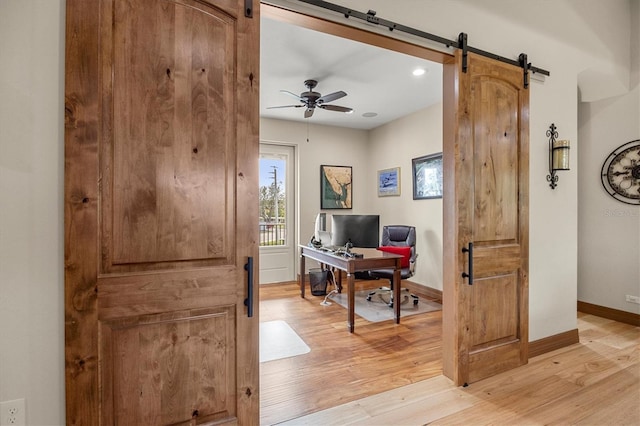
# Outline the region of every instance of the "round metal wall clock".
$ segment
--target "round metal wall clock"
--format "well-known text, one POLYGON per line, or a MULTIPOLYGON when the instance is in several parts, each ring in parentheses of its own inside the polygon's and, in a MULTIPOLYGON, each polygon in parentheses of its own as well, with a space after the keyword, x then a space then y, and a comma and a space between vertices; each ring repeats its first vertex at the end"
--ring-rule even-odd
POLYGON ((608 156, 603 165, 601 173, 602 184, 607 192, 614 198, 625 203, 635 205, 640 205, 640 139, 624 144, 615 150, 608 156))

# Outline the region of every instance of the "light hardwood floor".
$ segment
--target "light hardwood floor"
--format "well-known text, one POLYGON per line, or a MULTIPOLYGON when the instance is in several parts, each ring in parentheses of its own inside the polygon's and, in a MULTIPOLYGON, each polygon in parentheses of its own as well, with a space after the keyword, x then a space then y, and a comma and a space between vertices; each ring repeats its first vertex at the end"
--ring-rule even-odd
MULTIPOLYGON (((441 311, 403 317, 399 326, 390 321, 371 323, 356 316, 355 332, 351 335, 346 328, 346 309, 334 303, 330 306, 320 306, 323 297, 307 295, 305 299, 300 298, 297 283, 260 286, 260 321, 285 320, 312 349, 308 354, 261 363, 260 379, 261 401, 261 425, 272 425, 372 395, 441 375, 441 336, 442 320, 441 311)), ((380 281, 356 281, 356 289, 374 288, 385 283, 380 281)))
POLYGON ((640 328, 590 315, 578 313, 578 324, 580 343, 532 358, 527 365, 471 385, 466 388, 456 387, 446 378, 439 376, 344 404, 281 424, 288 425, 460 425, 640 425, 640 328))

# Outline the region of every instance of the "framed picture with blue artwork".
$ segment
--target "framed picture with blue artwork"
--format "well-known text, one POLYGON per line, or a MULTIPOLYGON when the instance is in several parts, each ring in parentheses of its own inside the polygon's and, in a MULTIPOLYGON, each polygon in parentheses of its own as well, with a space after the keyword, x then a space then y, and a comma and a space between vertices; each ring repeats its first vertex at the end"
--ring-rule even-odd
POLYGON ((352 166, 342 166, 320 165, 320 187, 321 209, 352 209, 352 166))
POLYGON ((400 167, 396 167, 388 169, 379 170, 377 174, 378 197, 387 196, 399 196, 401 188, 400 183, 400 167))
POLYGON ((443 172, 442 153, 437 153, 412 159, 413 177, 413 200, 426 199, 442 198, 443 192, 443 172))

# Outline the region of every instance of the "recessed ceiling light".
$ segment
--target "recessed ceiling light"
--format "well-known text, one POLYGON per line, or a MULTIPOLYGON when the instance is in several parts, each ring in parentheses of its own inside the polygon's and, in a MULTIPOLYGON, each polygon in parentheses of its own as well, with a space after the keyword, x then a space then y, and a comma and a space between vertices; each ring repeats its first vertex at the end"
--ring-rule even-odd
POLYGON ((413 71, 413 75, 416 76, 420 76, 425 74, 426 73, 425 69, 421 68, 417 68, 413 71))
POLYGON ((362 116, 368 118, 376 117, 378 114, 374 112, 365 112, 367 113, 363 113, 362 116))

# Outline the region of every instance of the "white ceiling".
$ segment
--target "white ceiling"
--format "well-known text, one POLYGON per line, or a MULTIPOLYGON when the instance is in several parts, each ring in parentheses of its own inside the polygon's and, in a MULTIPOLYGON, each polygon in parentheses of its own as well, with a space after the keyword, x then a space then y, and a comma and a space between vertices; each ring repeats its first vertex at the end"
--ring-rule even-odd
POLYGON ((289 120, 360 129, 371 129, 439 102, 442 96, 442 66, 426 60, 303 28, 262 17, 261 22, 261 65, 260 110, 261 117, 289 120), (324 95, 342 90, 347 96, 326 104, 354 108, 352 114, 316 109, 312 117, 304 119, 305 108, 266 109, 272 106, 290 105, 298 103, 296 99, 279 91, 286 90, 297 94, 308 91, 303 82, 308 79, 315 79, 319 83, 314 90, 324 95), (418 77, 411 75, 415 68, 423 68, 428 72, 418 77), (371 118, 363 117, 364 113, 376 112, 378 116, 371 118))

